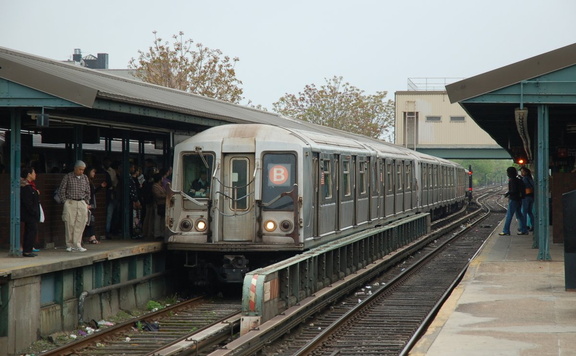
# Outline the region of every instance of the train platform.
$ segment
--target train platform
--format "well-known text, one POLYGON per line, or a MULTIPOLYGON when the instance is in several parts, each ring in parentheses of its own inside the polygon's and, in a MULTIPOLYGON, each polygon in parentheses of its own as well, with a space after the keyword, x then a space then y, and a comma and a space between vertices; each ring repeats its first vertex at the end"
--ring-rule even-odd
POLYGON ((150 241, 146 240, 133 240, 129 239, 115 240, 101 240, 99 244, 83 244, 87 251, 83 252, 68 252, 65 247, 47 248, 37 252, 37 256, 32 258, 28 257, 10 256, 6 250, 0 252, 0 276, 12 275, 12 279, 42 274, 90 265, 95 262, 106 260, 112 260, 124 257, 149 253, 156 252, 164 249, 163 241, 159 240, 150 241))
MULTIPOLYGON (((563 356, 576 355, 576 292, 565 290, 564 245, 550 243, 551 261, 537 260, 538 249, 532 248, 533 235, 523 235, 499 236, 503 222, 492 233, 480 252, 472 261, 462 281, 445 303, 426 332, 408 355, 414 356, 509 355, 536 356, 563 356)), ((517 231, 514 222, 511 231, 517 231)))

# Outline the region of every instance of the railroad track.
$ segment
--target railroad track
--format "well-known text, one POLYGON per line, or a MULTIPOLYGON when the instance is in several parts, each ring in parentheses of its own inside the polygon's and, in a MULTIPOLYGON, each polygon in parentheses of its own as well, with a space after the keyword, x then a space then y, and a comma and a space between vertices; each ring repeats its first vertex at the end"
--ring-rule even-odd
POLYGON ((415 258, 402 265, 400 273, 393 277, 389 275, 379 279, 374 285, 379 287, 370 289, 370 294, 361 299, 357 293, 352 300, 348 299, 345 303, 354 303, 354 299, 358 300, 354 307, 344 313, 312 339, 296 350, 288 348, 285 354, 296 355, 406 355, 463 275, 470 261, 484 242, 490 231, 485 229, 498 223, 502 218, 501 208, 495 214, 491 209, 498 206, 496 202, 497 192, 492 190, 484 193, 483 197, 485 201, 482 205, 487 212, 481 223, 465 230, 457 237, 447 237, 425 248, 421 258, 415 258))
POLYGON ((218 301, 201 298, 195 298, 160 310, 143 316, 135 320, 131 320, 93 333, 77 341, 49 351, 41 355, 105 355, 109 356, 122 355, 183 355, 182 351, 193 352, 198 355, 202 350, 227 339, 239 329, 240 312, 241 308, 240 302, 218 301))
MULTIPOLYGON (((267 328, 276 330, 271 334, 277 338, 265 339, 265 334, 251 338, 250 342, 254 344, 257 337, 263 346, 256 351, 256 346, 244 346, 240 344, 242 337, 211 355, 350 355, 364 354, 385 355, 398 355, 407 350, 425 328, 427 321, 432 319, 435 310, 441 306, 442 300, 463 274, 469 262, 494 227, 502 218, 502 210, 495 202, 500 190, 490 189, 476 195, 484 202, 481 209, 466 216, 449 217, 435 233, 435 241, 384 273, 377 279, 366 283, 363 287, 345 298, 331 303, 326 312, 319 312, 312 318, 308 315, 304 316, 297 327, 291 321, 291 327, 285 328, 278 325, 267 328), (425 266, 415 267, 424 257, 433 254, 439 255, 438 261, 450 262, 451 266, 429 264, 425 266), (377 295, 388 295, 384 305, 368 307, 369 304, 376 304, 377 295), (439 252, 439 245, 451 246, 458 245, 455 249, 439 252), (467 234, 457 245, 454 239, 456 235, 467 234), (348 325, 349 332, 338 331, 341 325, 348 325), (453 274, 452 278, 443 278, 449 274, 453 274), (490 213, 493 208, 497 209, 496 213, 490 213), (408 271, 419 269, 420 273, 408 271), (440 231, 449 231, 441 236, 440 231), (390 339, 384 341, 383 334, 390 339), (360 311, 360 304, 366 310, 360 311), (416 313, 409 316, 408 311, 416 313), (280 329, 284 333, 279 337, 280 329)), ((259 329, 267 329, 264 323, 259 329)))

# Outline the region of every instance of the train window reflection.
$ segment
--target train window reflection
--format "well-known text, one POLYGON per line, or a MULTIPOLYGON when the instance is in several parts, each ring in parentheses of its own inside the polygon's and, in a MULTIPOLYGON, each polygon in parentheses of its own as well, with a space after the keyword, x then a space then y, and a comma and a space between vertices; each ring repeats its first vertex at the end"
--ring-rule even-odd
POLYGON ((248 178, 250 173, 248 172, 249 166, 249 161, 245 158, 233 158, 231 161, 231 181, 232 189, 231 210, 246 210, 248 206, 248 184, 249 180, 248 178))
POLYGON ((367 175, 366 177, 367 170, 367 162, 360 162, 359 167, 359 183, 358 181, 359 186, 359 190, 360 194, 366 194, 367 190, 367 181, 366 183, 367 175))
POLYGON ((209 196, 214 157, 212 154, 202 153, 204 157, 200 157, 196 152, 191 154, 187 154, 182 157, 182 170, 183 174, 182 179, 182 187, 177 187, 191 196, 197 198, 205 198, 209 196), (206 167, 205 161, 209 165, 206 167))
POLYGON ((268 153, 263 156, 262 199, 263 203, 270 203, 269 205, 262 207, 266 210, 290 210, 294 209, 294 202, 288 195, 277 199, 282 193, 290 192, 296 183, 296 155, 288 153, 268 153))
POLYGON ((321 179, 320 183, 324 200, 328 200, 332 198, 333 192, 332 166, 330 160, 327 159, 322 161, 322 166, 321 179))
POLYGON ((344 192, 344 196, 350 196, 351 194, 350 172, 350 162, 347 158, 342 161, 343 186, 344 192))

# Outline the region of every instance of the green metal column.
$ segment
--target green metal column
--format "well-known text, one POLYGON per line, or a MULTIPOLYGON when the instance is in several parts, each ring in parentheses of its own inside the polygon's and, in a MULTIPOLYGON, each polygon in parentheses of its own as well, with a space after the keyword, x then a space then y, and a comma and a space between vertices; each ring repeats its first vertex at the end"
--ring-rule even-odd
POLYGON ((11 127, 10 136, 11 140, 10 149, 10 250, 9 254, 12 256, 17 256, 21 255, 20 246, 20 174, 21 152, 21 132, 20 111, 15 109, 11 109, 11 127))
POLYGON ((130 140, 128 132, 124 130, 122 140, 122 164, 121 177, 117 178, 122 181, 122 191, 123 195, 122 204, 122 235, 125 240, 131 238, 130 233, 130 227, 133 222, 132 211, 132 203, 129 198, 129 181, 131 178, 129 171, 130 165, 130 140))
MULTIPOLYGON (((74 157, 75 161, 70 163, 74 164, 76 160, 83 160, 83 126, 79 125, 74 125, 74 157)), ((86 174, 89 172, 85 172, 86 174)))
POLYGON ((537 188, 535 193, 536 203, 536 214, 535 219, 536 221, 534 235, 538 237, 538 260, 551 260, 549 245, 549 204, 548 200, 549 184, 549 115, 549 109, 547 105, 538 105, 537 136, 537 158, 536 163, 537 169, 536 184, 537 188))

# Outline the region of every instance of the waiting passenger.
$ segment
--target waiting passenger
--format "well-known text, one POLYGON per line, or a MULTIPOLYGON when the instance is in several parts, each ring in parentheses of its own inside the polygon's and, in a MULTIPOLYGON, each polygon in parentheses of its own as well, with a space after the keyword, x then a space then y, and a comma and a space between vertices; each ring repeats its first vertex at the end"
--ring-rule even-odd
POLYGON ((522 198, 524 194, 521 190, 525 188, 521 178, 518 177, 518 173, 515 167, 510 167, 507 169, 508 183, 508 191, 504 196, 509 198, 507 213, 503 230, 499 235, 503 236, 506 235, 510 235, 510 227, 514 213, 519 223, 519 230, 518 235, 527 235, 528 231, 526 227, 524 216, 522 213, 522 198))
POLYGON ((528 230, 532 232, 535 222, 533 213, 534 195, 534 181, 530 169, 524 166, 520 170, 523 182, 525 186, 526 192, 524 199, 522 201, 522 211, 528 230))

